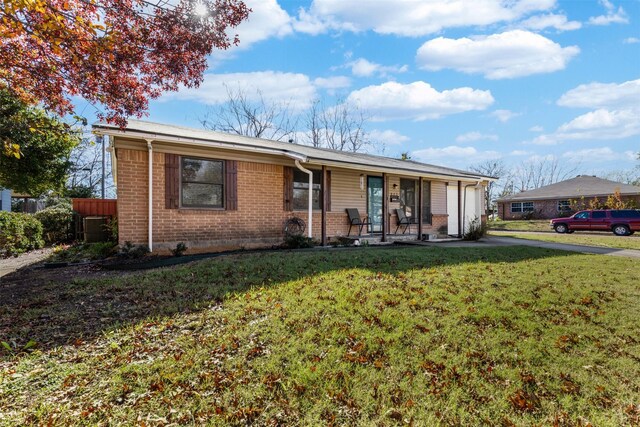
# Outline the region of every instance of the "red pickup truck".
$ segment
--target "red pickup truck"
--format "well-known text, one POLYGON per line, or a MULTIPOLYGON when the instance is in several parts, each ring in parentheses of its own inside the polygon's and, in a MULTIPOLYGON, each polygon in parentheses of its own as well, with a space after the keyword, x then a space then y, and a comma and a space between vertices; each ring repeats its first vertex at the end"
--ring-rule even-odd
POLYGON ((626 209, 621 210, 605 210, 579 211, 570 217, 564 218, 555 218, 550 221, 550 225, 557 233, 571 233, 578 230, 599 231, 610 231, 619 236, 624 236, 631 235, 636 231, 640 231, 640 210, 626 209))

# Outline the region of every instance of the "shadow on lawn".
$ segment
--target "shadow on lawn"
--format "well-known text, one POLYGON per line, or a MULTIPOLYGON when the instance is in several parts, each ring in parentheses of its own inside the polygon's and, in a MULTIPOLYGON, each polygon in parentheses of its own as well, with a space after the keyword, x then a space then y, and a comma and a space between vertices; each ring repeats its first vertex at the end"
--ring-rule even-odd
MULTIPOLYGON (((0 286, 0 341, 5 341, 18 351, 32 339, 42 351, 61 345, 79 343, 93 338, 109 330, 136 323, 144 319, 196 311, 220 302, 233 293, 242 293, 253 287, 275 286, 284 282, 337 270, 355 268, 393 275, 415 269, 430 268, 477 262, 510 263, 552 257, 570 257, 578 254, 567 252, 518 246, 505 247, 469 248, 391 248, 385 249, 363 248, 352 250, 266 252, 225 256, 179 267, 117 277, 59 283, 22 283, 12 286, 0 286)), ((0 347, 0 357, 6 357, 9 353, 0 347)))

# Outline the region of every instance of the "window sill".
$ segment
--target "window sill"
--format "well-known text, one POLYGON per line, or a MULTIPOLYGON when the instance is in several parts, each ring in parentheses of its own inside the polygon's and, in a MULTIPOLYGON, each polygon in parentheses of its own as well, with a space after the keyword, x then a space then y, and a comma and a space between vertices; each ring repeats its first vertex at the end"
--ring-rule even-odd
POLYGON ((179 207, 178 210, 180 212, 224 212, 227 210, 224 208, 217 208, 195 207, 179 207))

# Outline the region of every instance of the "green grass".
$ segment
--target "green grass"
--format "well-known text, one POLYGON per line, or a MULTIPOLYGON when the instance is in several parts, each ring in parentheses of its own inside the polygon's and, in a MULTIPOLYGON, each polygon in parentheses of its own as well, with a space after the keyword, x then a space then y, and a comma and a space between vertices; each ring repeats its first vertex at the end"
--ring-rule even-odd
POLYGON ((225 257, 135 276, 43 286, 21 293, 0 287, 0 340, 15 340, 15 349, 34 339, 40 347, 32 353, 5 354, 0 366, 0 424, 103 425, 165 424, 266 425, 578 425, 615 426, 640 422, 640 288, 640 264, 635 260, 522 247, 501 248, 416 248, 264 253, 225 257))
POLYGON ((548 242, 593 246, 622 249, 633 249, 640 250, 640 236, 618 236, 603 234, 604 235, 581 234, 533 234, 512 232, 492 231, 488 234, 505 237, 510 237, 548 242))
POLYGON ((497 219, 499 220, 489 220, 487 224, 490 230, 526 231, 553 231, 549 225, 549 220, 512 220, 506 221, 497 219))

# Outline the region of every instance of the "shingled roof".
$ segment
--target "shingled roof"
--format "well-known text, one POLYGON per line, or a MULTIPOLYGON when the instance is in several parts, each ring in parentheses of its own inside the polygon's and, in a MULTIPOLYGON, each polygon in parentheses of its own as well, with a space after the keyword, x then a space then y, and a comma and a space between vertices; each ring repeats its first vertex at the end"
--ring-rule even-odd
POLYGON ((450 179, 471 180, 484 180, 493 181, 497 178, 469 171, 412 161, 406 161, 382 156, 333 150, 308 146, 300 144, 249 137, 201 129, 170 125, 137 120, 129 120, 127 127, 123 130, 111 124, 99 123, 93 125, 94 131, 99 134, 144 138, 149 137, 159 141, 165 140, 180 144, 195 143, 204 147, 249 148, 268 149, 283 155, 298 155, 311 164, 321 164, 329 162, 347 167, 354 166, 365 168, 375 168, 395 173, 405 172, 437 176, 450 179))
POLYGON ((640 187, 636 186, 587 175, 578 175, 577 177, 535 189, 523 192, 499 199, 498 202, 525 201, 555 199, 572 199, 584 197, 587 198, 598 196, 604 196, 612 194, 616 191, 619 191, 621 195, 640 195, 640 187))

